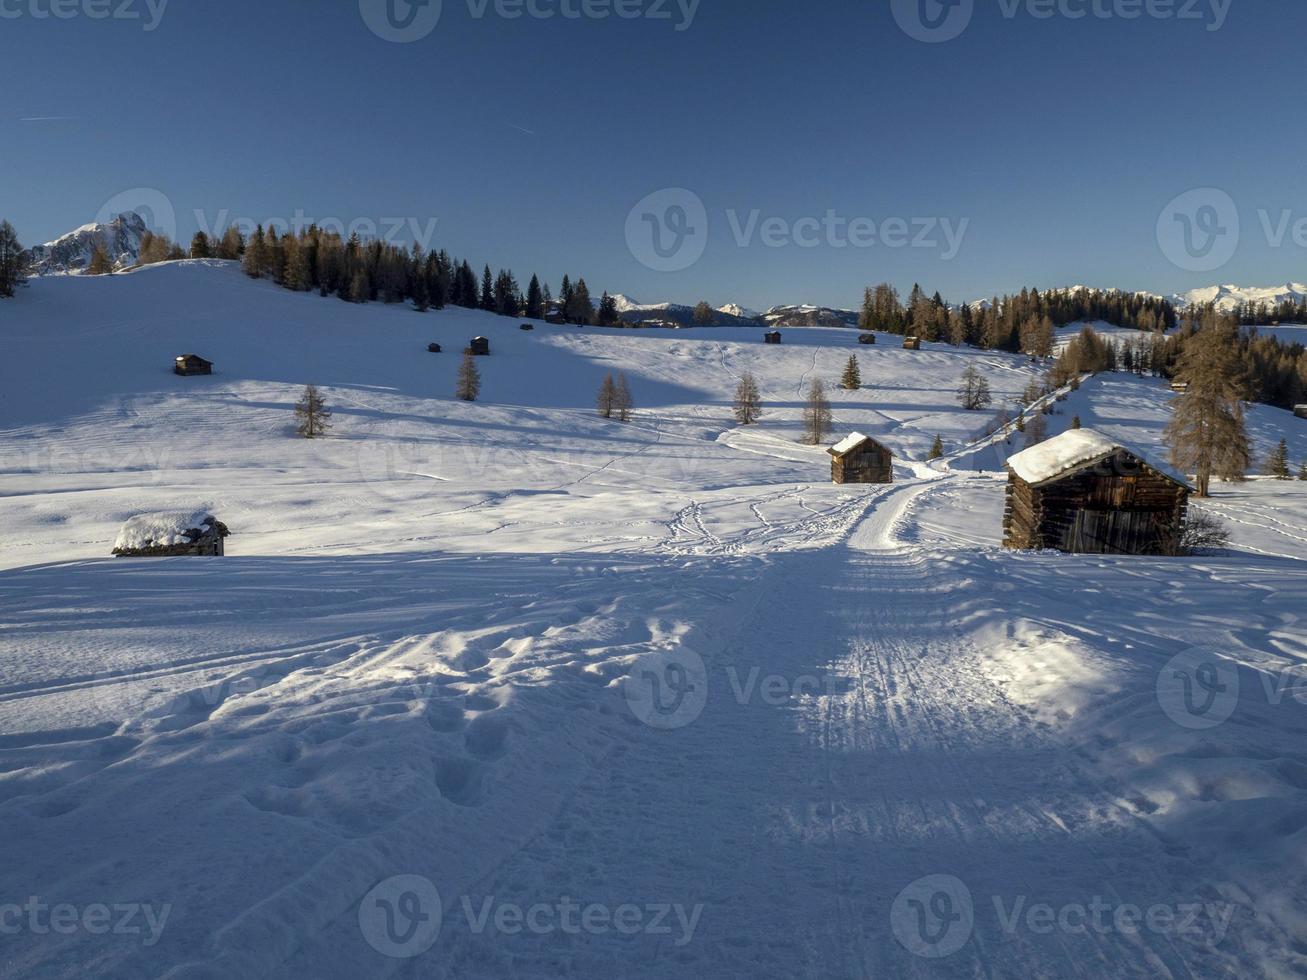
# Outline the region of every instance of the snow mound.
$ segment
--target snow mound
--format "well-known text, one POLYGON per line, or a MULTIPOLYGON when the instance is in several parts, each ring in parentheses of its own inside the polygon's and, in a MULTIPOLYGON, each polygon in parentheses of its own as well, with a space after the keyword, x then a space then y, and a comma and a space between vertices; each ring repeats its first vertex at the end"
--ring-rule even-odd
POLYGON ((187 511, 173 511, 142 514, 131 518, 122 526, 115 543, 115 550, 138 550, 188 544, 202 536, 206 527, 215 523, 215 518, 206 508, 187 511))
POLYGON ((1028 484, 1038 485, 1080 466, 1105 458, 1120 450, 1125 450, 1143 461, 1152 468, 1178 483, 1188 486, 1187 480, 1170 467, 1151 458, 1146 454, 1092 429, 1081 429, 1068 431, 1013 456, 1007 460, 1007 466, 1028 484))
POLYGON ((830 452, 836 455, 844 455, 856 448, 869 439, 869 437, 859 432, 854 432, 848 436, 843 440, 831 448, 830 452))

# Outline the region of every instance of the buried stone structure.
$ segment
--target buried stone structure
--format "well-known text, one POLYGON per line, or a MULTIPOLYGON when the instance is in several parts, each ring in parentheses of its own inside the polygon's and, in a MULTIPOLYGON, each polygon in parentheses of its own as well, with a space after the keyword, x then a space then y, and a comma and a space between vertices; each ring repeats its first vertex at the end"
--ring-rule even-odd
POLYGON ((1008 459, 1009 480, 1004 526, 1004 547, 1012 549, 1049 549, 1072 553, 1126 555, 1177 555, 1181 550, 1191 487, 1179 473, 1092 429, 1071 430, 1008 459))
POLYGON ((120 530, 112 554, 119 557, 224 556, 224 539, 230 535, 229 528, 205 510, 140 514, 129 519, 120 530))

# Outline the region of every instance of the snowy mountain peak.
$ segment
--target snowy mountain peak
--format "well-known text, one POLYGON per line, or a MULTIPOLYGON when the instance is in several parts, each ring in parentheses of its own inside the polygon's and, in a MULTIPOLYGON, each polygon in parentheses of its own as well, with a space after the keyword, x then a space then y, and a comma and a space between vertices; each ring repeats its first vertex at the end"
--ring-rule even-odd
POLYGON ((1233 284, 1228 284, 1198 288, 1172 297, 1173 304, 1180 308, 1197 305, 1214 304, 1220 312, 1230 312, 1242 304, 1265 304, 1272 309, 1287 301, 1300 305, 1307 296, 1307 284, 1290 282, 1280 286, 1258 287, 1244 287, 1233 284))
POLYGON ((104 248, 117 271, 134 266, 139 259, 142 240, 148 229, 144 219, 134 211, 119 215, 107 223, 92 223, 78 228, 51 242, 33 247, 29 252, 31 273, 35 275, 68 274, 81 274, 88 267, 97 248, 104 248))

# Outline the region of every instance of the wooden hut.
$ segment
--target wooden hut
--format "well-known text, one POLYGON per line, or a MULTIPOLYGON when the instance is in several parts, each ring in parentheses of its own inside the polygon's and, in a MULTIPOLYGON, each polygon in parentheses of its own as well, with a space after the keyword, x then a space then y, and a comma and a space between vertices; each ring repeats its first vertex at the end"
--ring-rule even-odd
POLYGON ((1187 392, 1189 388, 1189 382, 1173 381, 1170 384, 1170 390, 1173 392, 1182 394, 1187 392))
POLYGON ((205 511, 189 511, 142 514, 128 520, 119 532, 112 555, 120 557, 224 556, 224 539, 231 534, 227 526, 205 511))
POLYGON ((442 348, 439 343, 430 343, 427 348, 427 351, 431 353, 442 353, 442 348))
POLYGON ((552 325, 566 325, 567 321, 566 317, 560 311, 552 310, 544 316, 545 322, 552 325))
POLYGON ((764 334, 764 342, 767 344, 778 345, 782 343, 782 335, 780 331, 772 330, 764 334))
POLYGON ((527 323, 522 323, 520 326, 520 330, 525 331, 533 331, 534 329, 533 324, 527 323))
POLYGON ((1072 553, 1131 555, 1173 555, 1179 552, 1191 488, 1181 475, 1092 429, 1071 430, 1008 459, 1009 480, 1004 526, 1004 546, 1013 549, 1049 549, 1072 553))
POLYGON ((876 345, 876 334, 869 332, 865 333, 861 333, 858 338, 859 343, 865 345, 876 345))
POLYGON ((476 356, 488 356, 490 353, 490 347, 488 339, 482 336, 478 336, 471 340, 466 352, 476 356))
POLYGON ((193 353, 176 356, 174 364, 174 373, 183 376, 212 375, 213 363, 193 353))
POLYGON ((893 482, 893 454, 886 446, 863 434, 855 432, 828 451, 832 458, 832 479, 835 484, 888 484, 893 482))
POLYGON ((917 351, 921 350, 921 341, 919 337, 913 336, 909 336, 904 338, 903 349, 917 351))
POLYGON ((1294 413, 1298 418, 1307 419, 1307 405, 1299 405, 1294 408, 1294 413))

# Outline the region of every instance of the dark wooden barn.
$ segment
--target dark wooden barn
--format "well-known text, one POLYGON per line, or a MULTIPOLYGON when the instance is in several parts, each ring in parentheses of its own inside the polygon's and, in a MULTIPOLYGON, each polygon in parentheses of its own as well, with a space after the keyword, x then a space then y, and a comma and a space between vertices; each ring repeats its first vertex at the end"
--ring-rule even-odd
POLYGON ((482 336, 478 336, 471 340, 466 352, 476 356, 488 356, 490 353, 490 347, 488 339, 482 336))
POLYGON ((782 335, 780 331, 772 330, 764 334, 764 342, 767 344, 771 344, 778 345, 782 343, 782 335))
POLYGON ((228 527, 205 511, 144 514, 129 519, 119 533, 112 554, 117 557, 223 556, 225 552, 224 539, 230 535, 228 527))
POLYGON ((904 338, 903 348, 908 350, 919 351, 922 343, 919 337, 913 336, 909 336, 904 338))
POLYGON ((1299 418, 1307 419, 1307 404, 1296 406, 1294 410, 1296 416, 1299 418))
POLYGON ((174 373, 183 376, 212 375, 213 363, 193 353, 176 356, 174 364, 174 373))
POLYGON ((1008 459, 1009 481, 1004 526, 1004 546, 1013 549, 1049 549, 1072 553, 1124 555, 1175 555, 1180 550, 1191 488, 1181 475, 1092 429, 1069 431, 1008 459))
POLYGON ((858 339, 860 344, 867 345, 875 345, 877 341, 876 334, 868 332, 866 333, 861 333, 858 339))
POLYGON ((832 479, 835 484, 888 484, 893 482, 893 454, 888 448, 870 437, 855 432, 828 451, 832 458, 832 479))
POLYGON ((439 343, 430 343, 427 348, 428 352, 433 353, 442 353, 442 348, 439 343))

